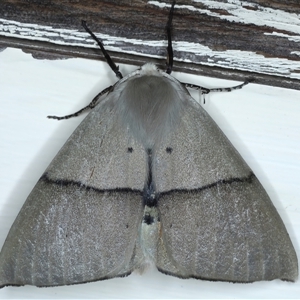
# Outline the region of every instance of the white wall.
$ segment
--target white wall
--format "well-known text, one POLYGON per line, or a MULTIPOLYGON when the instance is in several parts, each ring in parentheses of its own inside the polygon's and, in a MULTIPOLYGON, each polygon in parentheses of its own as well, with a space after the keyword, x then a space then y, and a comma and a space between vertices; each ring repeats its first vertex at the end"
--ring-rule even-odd
MULTIPOLYGON (((80 59, 56 60, 37 60, 17 49, 7 49, 0 53, 0 192, 0 248, 3 243, 10 227, 27 196, 47 166, 68 137, 84 117, 61 121, 47 119, 46 115, 66 115, 86 106, 98 92, 116 81, 114 74, 107 65, 99 61, 80 59)), ((253 170, 269 194, 284 222, 290 235, 299 257, 300 221, 300 91, 250 84, 243 89, 230 93, 216 93, 207 96, 204 107, 221 127, 253 170)), ((237 284, 200 281, 191 279, 183 280, 161 274, 155 270, 148 270, 144 275, 134 274, 127 277, 80 285, 54 288, 37 288, 28 286, 19 288, 9 287, 0 290, 0 298, 29 298, 33 299, 52 298, 214 298, 300 298, 300 281, 293 283, 282 282, 278 280, 251 284, 237 284)), ((210 87, 231 86, 237 82, 220 80, 176 73, 171 74, 183 81, 210 87)), ((120 70, 126 75, 137 67, 121 65, 120 70)), ((193 96, 199 100, 199 92, 193 92, 193 96)))

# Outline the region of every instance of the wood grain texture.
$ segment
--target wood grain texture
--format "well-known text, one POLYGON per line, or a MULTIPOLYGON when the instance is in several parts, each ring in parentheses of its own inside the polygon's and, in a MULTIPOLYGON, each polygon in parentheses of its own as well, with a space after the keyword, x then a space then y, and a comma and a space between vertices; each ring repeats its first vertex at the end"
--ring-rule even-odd
MULTIPOLYGON (((261 0, 243 1, 199 1, 184 0, 177 1, 173 21, 173 32, 175 64, 174 69, 208 76, 240 80, 250 76, 254 77, 257 83, 300 89, 300 7, 298 1, 261 0)), ((2 0, 0 4, 0 47, 16 47, 30 52, 37 58, 53 59, 71 57, 82 57, 94 59, 104 59, 95 44, 81 26, 81 20, 85 19, 90 27, 103 41, 115 61, 140 65, 146 62, 153 61, 163 67, 166 55, 166 39, 165 28, 170 2, 133 0, 129 1, 108 1, 98 0, 76 1, 48 1, 2 0)))

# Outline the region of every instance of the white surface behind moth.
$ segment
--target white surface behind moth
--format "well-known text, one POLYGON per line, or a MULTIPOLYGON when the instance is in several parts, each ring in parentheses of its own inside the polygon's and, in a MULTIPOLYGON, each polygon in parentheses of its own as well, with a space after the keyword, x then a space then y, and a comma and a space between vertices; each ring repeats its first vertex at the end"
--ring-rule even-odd
MULTIPOLYGON (((277 208, 284 222, 298 253, 298 245, 294 241, 298 238, 292 235, 300 231, 293 230, 289 222, 294 225, 299 226, 297 215, 297 200, 295 195, 298 195, 296 190, 292 194, 293 188, 298 189, 292 182, 297 182, 299 175, 296 164, 299 160, 297 133, 297 108, 299 104, 296 101, 298 92, 279 89, 273 89, 262 87, 258 91, 256 85, 248 85, 246 95, 241 91, 237 91, 229 94, 215 94, 208 97, 205 109, 210 110, 209 113, 218 118, 218 108, 213 107, 216 102, 220 105, 221 115, 229 116, 224 123, 219 124, 226 133, 256 174, 270 195, 274 204, 277 208), (293 173, 288 178, 288 174, 282 178, 282 172, 278 173, 278 167, 283 165, 290 167, 287 173, 293 173), (266 143, 262 128, 265 128, 269 138, 266 143), (272 167, 270 175, 265 175, 268 164, 272 167), (279 93, 280 90, 280 98, 274 101, 274 96, 279 93), (277 157, 271 156, 275 148, 277 157), (250 115, 251 109, 254 104, 254 113, 250 115), (283 202, 287 198, 288 202, 285 207, 283 202), (265 115, 260 117, 261 109, 265 115), (283 104, 285 108, 284 113, 281 108, 283 104), (251 91, 250 101, 247 96, 251 91), (245 122, 245 111, 248 119, 245 122), (283 188, 277 192, 278 186, 283 188), (263 120, 262 125, 257 121, 263 120), (293 217, 296 213, 296 216, 293 223, 293 217), (268 179, 272 182, 268 185, 268 179), (261 169, 265 162, 266 166, 261 169), (234 131, 230 133, 230 128, 234 131), (275 180, 275 184, 271 183, 275 180)), ((20 154, 20 146, 14 146, 16 136, 19 136, 20 126, 26 133, 20 135, 21 138, 28 133, 28 127, 31 123, 32 116, 40 119, 42 123, 50 123, 49 130, 52 126, 60 129, 54 134, 57 139, 57 132, 63 130, 71 125, 65 125, 69 123, 75 124, 71 120, 58 123, 42 118, 49 114, 56 113, 57 109, 62 101, 66 101, 71 95, 71 102, 76 104, 77 108, 82 107, 74 99, 78 97, 78 91, 76 90, 73 95, 71 90, 80 87, 80 83, 68 85, 74 75, 74 68, 81 68, 82 69, 77 76, 82 76, 79 81, 87 85, 86 78, 86 73, 93 72, 95 75, 95 80, 101 84, 98 75, 98 67, 101 63, 97 63, 84 60, 77 60, 50 62, 33 60, 27 55, 20 52, 20 59, 19 60, 12 56, 12 53, 18 53, 18 50, 5 50, 1 55, 7 54, 12 63, 18 61, 18 64, 13 72, 14 80, 10 77, 10 71, 5 72, 5 78, 1 79, 4 85, 3 90, 5 94, 12 95, 12 91, 16 92, 12 100, 8 96, 2 99, 9 102, 4 107, 8 107, 8 112, 2 115, 13 118, 12 126, 7 126, 7 120, 1 127, 1 136, 5 142, 8 137, 13 137, 11 142, 7 141, 4 145, 13 145, 11 150, 6 151, 5 147, 3 152, 8 154, 17 153, 12 160, 7 158, 3 161, 9 167, 5 174, 11 174, 12 167, 8 162, 15 160, 18 166, 18 173, 20 168, 19 159, 20 155, 25 155, 24 152, 20 154), (65 98, 54 105, 51 111, 46 110, 44 115, 42 115, 41 108, 37 109, 41 100, 45 97, 49 97, 53 92, 53 85, 48 87, 43 86, 42 75, 38 70, 43 73, 46 63, 49 70, 44 82, 53 84, 54 79, 56 88, 59 71, 52 75, 50 70, 62 64, 60 71, 67 68, 73 69, 68 75, 64 74, 61 80, 63 91, 66 87, 65 94, 65 98), (29 97, 28 99, 35 107, 34 112, 27 116, 23 116, 24 112, 28 111, 28 102, 23 110, 18 102, 14 104, 10 110, 8 104, 14 101, 19 102, 25 98, 28 93, 29 97), (28 79, 33 76, 32 80, 33 84, 32 89, 28 87, 28 83, 24 87, 17 90, 12 82, 18 82, 22 85, 23 74, 26 74, 28 79), (19 122, 24 117, 24 124, 18 124, 18 134, 12 134, 16 122, 19 122), (31 71, 23 70, 24 59, 28 61, 31 71), (38 94, 38 86, 41 85, 41 93, 38 94), (16 109, 21 109, 20 113, 17 117, 16 109), (36 72, 33 71, 34 65, 36 65, 36 72), (12 88, 9 92, 4 89, 12 88), (18 81, 17 74, 21 74, 18 81), (29 94, 31 89, 33 94, 29 94)), ((255 290, 261 298, 264 292, 268 291, 268 297, 274 293, 272 297, 278 297, 280 291, 286 289, 282 294, 284 297, 296 295, 298 283, 293 284, 283 283, 277 281, 268 283, 257 283, 249 285, 234 285, 226 283, 212 283, 193 280, 176 281, 179 279, 165 276, 155 272, 147 272, 141 278, 136 274, 124 279, 115 279, 111 280, 124 287, 129 294, 122 292, 121 296, 131 297, 132 293, 137 293, 136 297, 147 296, 151 290, 160 289, 160 293, 156 297, 162 297, 161 291, 167 297, 171 297, 175 294, 180 295, 181 289, 177 290, 179 285, 188 288, 188 293, 190 297, 214 297, 228 295, 228 297, 235 295, 238 297, 255 295, 255 290), (145 279, 145 285, 143 289, 129 283, 131 277, 139 282, 139 286, 145 279), (163 279, 164 284, 156 282, 156 278, 163 279), (218 287, 218 293, 216 293, 216 287, 218 287), (125 280, 126 284, 121 281, 125 280), (151 275, 153 275, 153 283, 151 275)), ((33 142, 25 143, 25 151, 27 147, 29 152, 26 162, 31 160, 32 164, 29 168, 28 175, 23 177, 28 179, 32 170, 36 168, 40 168, 34 179, 32 184, 26 191, 28 194, 32 187, 61 145, 57 145, 57 149, 53 150, 52 157, 41 166, 35 164, 38 158, 32 159, 35 154, 31 151, 38 151, 42 161, 46 149, 54 147, 52 142, 49 142, 49 134, 47 137, 47 130, 42 128, 36 128, 36 123, 32 121, 32 135, 36 140, 40 144, 33 148, 33 142), (48 145, 41 149, 42 145, 48 140, 48 145), (41 129, 41 135, 36 131, 41 129)), ((10 200, 5 200, 5 204, 1 210, 6 217, 8 215, 6 205, 11 205, 17 203, 22 206, 25 196, 22 192, 16 178, 12 183, 11 189, 8 193, 13 190, 14 199, 7 195, 10 200)), ((42 290, 33 288, 32 293, 50 296, 62 290, 61 298, 65 290, 70 292, 77 296, 79 295, 75 292, 84 290, 86 285, 56 288, 54 293, 46 289, 42 290)), ((86 287, 92 297, 93 291, 105 297, 106 293, 106 287, 111 287, 109 281, 100 283, 93 283, 88 285, 97 287, 94 289, 86 287)), ((174 73, 173 75, 181 80, 208 86, 221 86, 217 81, 212 85, 211 80, 207 83, 197 77, 193 80, 180 78, 174 73)), ((11 288, 8 288, 9 293, 7 297, 13 294, 20 293, 24 294, 31 287, 24 287, 20 292, 17 291, 21 289, 15 289, 16 293, 11 288)), ((89 88, 87 97, 84 97, 87 103, 95 93, 99 92, 99 86, 96 86, 93 94, 89 88)), ((66 114, 76 109, 70 108, 66 105, 66 114)), ((9 175, 1 176, 1 180, 9 180, 9 175)), ((14 218, 12 216, 11 221, 6 230, 9 228, 14 218)), ((182 292, 182 297, 186 297, 186 292, 182 292)), ((44 105, 50 105, 46 99, 44 105)), ((12 70, 12 65, 10 65, 8 70, 12 70)), ((4 183, 6 189, 10 186, 4 183)), ((7 231, 2 236, 4 240, 7 231)), ((74 126, 67 135, 74 130, 74 126)), ((15 210, 16 215, 20 207, 15 210)), ((124 74, 128 73, 121 68, 124 74)), ((231 85, 226 82, 224 86, 231 85)), ((5 291, 1 289, 0 293, 6 292, 5 291)), ((62 139, 61 144, 67 138, 62 139)), ((4 219, 1 214, 1 222, 4 219)), ((55 100, 56 95, 50 102, 55 100)), ((19 177, 25 175, 21 173, 19 177)), ((103 73, 99 72, 101 77, 103 73)))

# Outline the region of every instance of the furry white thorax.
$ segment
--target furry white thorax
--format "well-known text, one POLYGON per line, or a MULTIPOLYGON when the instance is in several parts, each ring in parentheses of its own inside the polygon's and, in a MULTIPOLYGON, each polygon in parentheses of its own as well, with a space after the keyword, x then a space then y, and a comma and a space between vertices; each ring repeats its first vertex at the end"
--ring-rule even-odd
POLYGON ((174 131, 176 127, 179 123, 181 114, 184 110, 185 103, 190 95, 184 90, 179 82, 174 78, 165 72, 158 69, 153 63, 147 63, 139 69, 125 77, 118 82, 115 90, 118 95, 117 104, 119 108, 119 113, 122 118, 124 125, 129 127, 134 137, 141 142, 145 148, 151 148, 158 144, 170 131, 174 131))

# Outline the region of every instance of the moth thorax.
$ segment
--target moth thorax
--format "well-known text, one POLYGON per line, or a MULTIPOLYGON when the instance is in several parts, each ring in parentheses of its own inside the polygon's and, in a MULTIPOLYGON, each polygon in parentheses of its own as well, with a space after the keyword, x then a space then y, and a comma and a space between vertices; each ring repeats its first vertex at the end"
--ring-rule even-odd
POLYGON ((142 76, 136 76, 129 80, 121 93, 120 100, 124 125, 129 126, 135 138, 143 142, 145 146, 153 145, 161 140, 167 134, 177 126, 180 120, 180 115, 182 108, 182 102, 177 92, 172 83, 169 79, 162 76, 148 75, 144 75, 142 76))

